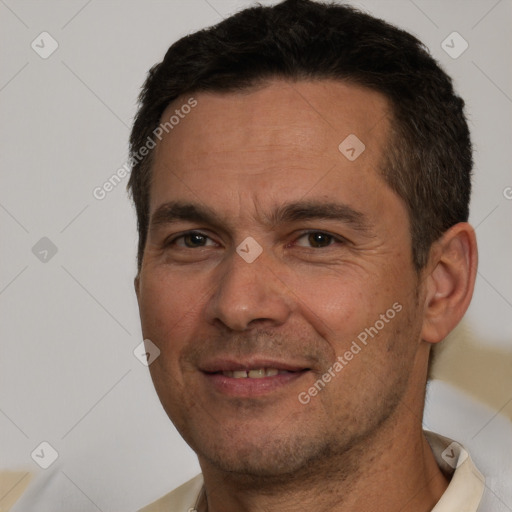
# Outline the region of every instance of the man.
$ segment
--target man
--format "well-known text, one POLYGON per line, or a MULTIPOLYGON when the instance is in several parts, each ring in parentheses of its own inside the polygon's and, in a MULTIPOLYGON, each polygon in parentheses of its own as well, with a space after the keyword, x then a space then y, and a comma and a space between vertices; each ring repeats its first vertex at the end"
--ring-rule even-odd
POLYGON ((467 222, 472 160, 470 139, 461 99, 454 93, 451 81, 413 36, 348 6, 289 0, 275 6, 249 8, 211 28, 185 37, 173 45, 147 78, 130 141, 134 165, 129 184, 138 215, 139 265, 135 285, 153 382, 165 410, 182 436, 198 455, 202 474, 143 510, 147 511, 241 512, 274 510, 315 511, 477 511, 485 483, 465 450, 457 443, 421 429, 430 351, 459 323, 471 300, 477 265, 475 233, 467 222))

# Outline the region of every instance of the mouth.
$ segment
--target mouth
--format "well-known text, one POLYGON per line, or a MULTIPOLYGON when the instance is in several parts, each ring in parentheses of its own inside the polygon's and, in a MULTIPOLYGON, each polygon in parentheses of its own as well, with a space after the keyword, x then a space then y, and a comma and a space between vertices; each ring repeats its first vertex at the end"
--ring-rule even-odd
POLYGON ((290 371, 276 368, 258 368, 246 370, 244 369, 238 370, 217 372, 227 377, 238 379, 247 378, 255 379, 259 379, 267 377, 273 377, 277 375, 282 375, 290 373, 295 373, 290 371))
POLYGON ((209 384, 210 388, 219 393, 230 396, 245 397, 251 397, 260 396, 279 391, 287 387, 311 371, 309 367, 299 364, 284 363, 279 361, 245 361, 217 360, 204 365, 201 369, 209 384))

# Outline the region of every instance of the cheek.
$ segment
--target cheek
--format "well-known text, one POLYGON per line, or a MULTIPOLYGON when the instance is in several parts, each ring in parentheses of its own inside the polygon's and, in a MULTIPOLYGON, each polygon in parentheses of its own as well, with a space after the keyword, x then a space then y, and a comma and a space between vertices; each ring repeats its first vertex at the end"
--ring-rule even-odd
POLYGON ((325 339, 331 342, 332 347, 337 349, 336 344, 343 346, 347 340, 351 340, 365 328, 375 323, 381 313, 392 307, 394 294, 388 288, 379 285, 378 275, 369 277, 361 272, 355 271, 343 273, 333 271, 312 274, 304 273, 288 282, 301 316, 325 339))
POLYGON ((151 339, 161 350, 165 348, 165 352, 176 352, 180 347, 181 332, 186 324, 191 322, 197 313, 200 301, 201 294, 196 291, 197 287, 188 279, 184 279, 173 275, 154 272, 142 276, 139 297, 139 304, 142 328, 144 337, 151 339))
POLYGON ((156 390, 165 409, 171 418, 180 418, 180 410, 185 409, 184 401, 188 400, 185 382, 188 369, 181 366, 181 354, 185 351, 190 340, 199 323, 198 312, 202 307, 197 299, 202 295, 194 291, 198 288, 190 285, 190 280, 175 276, 165 275, 156 272, 152 274, 148 273, 141 280, 139 302, 142 330, 145 339, 150 339, 160 350, 160 354, 149 366, 150 373, 156 390))

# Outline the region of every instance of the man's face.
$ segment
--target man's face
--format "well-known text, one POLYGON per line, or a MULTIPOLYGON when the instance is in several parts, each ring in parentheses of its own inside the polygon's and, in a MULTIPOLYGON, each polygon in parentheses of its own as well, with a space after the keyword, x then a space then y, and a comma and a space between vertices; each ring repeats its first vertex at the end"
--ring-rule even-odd
MULTIPOLYGON (((412 264, 408 215, 403 201, 389 188, 378 171, 386 151, 391 120, 386 100, 379 94, 351 85, 328 81, 290 83, 276 80, 264 87, 239 93, 194 93, 197 104, 163 139, 155 149, 150 207, 151 221, 140 275, 136 283, 144 336, 158 346, 162 354, 149 366, 162 405, 177 428, 198 455, 201 463, 240 473, 271 476, 298 470, 325 456, 342 453, 377 431, 385 420, 401 414, 418 360, 422 318, 417 296, 418 278, 412 264), (365 146, 364 152, 353 136, 339 150, 338 145, 353 133, 365 146)), ((189 99, 185 97, 168 108, 162 119, 166 120, 189 99)))

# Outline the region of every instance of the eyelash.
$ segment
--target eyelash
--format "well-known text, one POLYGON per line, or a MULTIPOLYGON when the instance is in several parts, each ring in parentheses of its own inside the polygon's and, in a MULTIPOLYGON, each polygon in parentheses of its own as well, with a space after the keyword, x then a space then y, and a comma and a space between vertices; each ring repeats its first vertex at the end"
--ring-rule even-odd
MULTIPOLYGON (((296 240, 299 240, 304 237, 313 234, 320 234, 330 238, 330 242, 336 242, 343 244, 346 243, 346 240, 339 236, 335 236, 328 232, 317 230, 310 230, 302 233, 298 236, 296 240)), ((164 243, 166 247, 170 246, 175 245, 176 241, 180 240, 187 236, 192 235, 198 235, 206 238, 213 241, 209 236, 199 231, 192 230, 184 233, 169 240, 164 243)), ((314 247, 308 247, 311 249, 317 249, 329 247, 334 243, 329 243, 327 246, 318 248, 314 247)), ((192 247, 181 247, 184 249, 195 249, 192 247)), ((198 246, 195 248, 204 248, 204 246, 198 246)))

